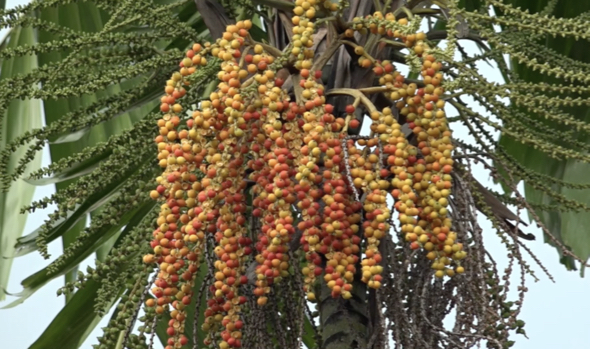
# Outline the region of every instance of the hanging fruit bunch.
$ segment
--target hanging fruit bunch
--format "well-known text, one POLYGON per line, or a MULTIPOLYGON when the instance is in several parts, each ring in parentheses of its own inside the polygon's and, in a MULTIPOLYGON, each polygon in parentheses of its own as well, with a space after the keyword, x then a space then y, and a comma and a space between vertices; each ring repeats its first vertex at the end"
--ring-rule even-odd
POLYGON ((151 290, 156 299, 147 302, 159 313, 170 312, 168 349, 179 348, 188 343, 184 330, 187 305, 191 303, 193 288, 200 261, 207 257, 209 241, 216 242, 213 248, 214 268, 203 328, 208 334, 205 344, 224 349, 242 347, 243 304, 247 301, 241 286, 247 285, 246 265, 254 252, 255 273, 253 293, 260 307, 266 304, 273 285, 301 269, 308 300, 315 301, 314 284, 325 281, 333 297, 351 298, 352 283, 359 270, 361 280, 374 290, 382 286, 383 258, 379 243, 390 233, 392 224, 400 224, 403 237, 412 249, 424 249, 437 277, 465 272, 460 262, 466 255, 454 232, 447 210, 453 164, 451 134, 444 109, 441 64, 414 22, 379 13, 352 21, 338 43, 354 50, 360 66, 373 71, 376 86, 360 90, 342 89, 326 90, 312 48, 317 27, 316 14, 339 14, 339 6, 329 1, 296 0, 294 9, 292 44, 283 53, 255 41, 248 35, 253 23, 247 20, 229 26, 216 44, 195 44, 180 64, 180 69, 167 82, 161 104, 162 118, 158 120, 159 134, 156 138, 159 164, 164 169, 151 196, 163 203, 151 243, 154 252, 144 256, 144 262, 158 264, 157 278, 151 290), (376 60, 351 40, 356 32, 369 32, 383 39, 406 45, 422 75, 419 83, 406 81, 391 62, 376 60), (188 111, 181 104, 192 74, 214 61, 220 61, 217 88, 193 111, 188 111), (342 118, 334 115, 334 107, 326 102, 327 95, 350 95, 354 100, 342 118), (391 100, 391 107, 377 109, 366 96, 376 92, 383 93, 391 100), (349 136, 348 130, 362 127, 357 114, 370 121, 368 135, 349 136), (410 144, 401 128, 405 122, 416 136, 417 144, 410 144), (300 246, 302 263, 293 260, 292 246, 300 246), (285 67, 289 68, 292 92, 285 89, 285 67))

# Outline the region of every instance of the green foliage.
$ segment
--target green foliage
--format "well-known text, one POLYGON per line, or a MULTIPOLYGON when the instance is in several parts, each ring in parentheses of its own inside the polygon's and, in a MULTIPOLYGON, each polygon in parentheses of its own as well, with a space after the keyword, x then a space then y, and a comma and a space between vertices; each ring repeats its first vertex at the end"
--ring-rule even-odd
MULTIPOLYGON (((588 103, 590 92, 587 88, 590 59, 587 54, 587 40, 578 40, 573 37, 530 40, 528 31, 518 33, 521 39, 518 48, 540 62, 547 62, 567 73, 554 77, 536 73, 532 66, 517 59, 513 60, 513 70, 518 78, 530 83, 530 89, 541 89, 543 96, 533 93, 520 96, 511 96, 518 106, 518 112, 525 115, 528 125, 519 123, 537 132, 531 136, 551 138, 553 144, 583 155, 588 154, 590 141, 586 132, 579 132, 572 129, 571 124, 586 129, 590 121, 588 103), (539 108, 547 108, 545 119, 537 113, 539 108), (548 84, 558 84, 563 87, 558 90, 548 84), (526 100, 534 102, 527 106, 523 105, 526 100), (564 123, 565 118, 570 119, 569 123, 564 123)), ((526 196, 529 202, 563 207, 564 199, 570 200, 590 206, 588 186, 579 185, 588 182, 588 164, 575 159, 564 157, 552 157, 542 150, 522 144, 515 139, 504 134, 498 142, 516 162, 524 167, 520 173, 530 172, 534 177, 524 183, 526 196), (545 191, 530 182, 541 182, 548 186, 549 191, 545 191), (546 176, 541 177, 535 173, 546 176)), ((575 254, 586 261, 590 255, 590 236, 585 229, 589 223, 589 216, 578 208, 572 211, 554 210, 543 210, 537 213, 550 233, 575 254)), ((584 18, 590 10, 590 4, 586 2, 570 1, 547 1, 513 0, 510 4, 529 9, 533 13, 549 13, 562 18, 584 18)), ((576 269, 574 259, 570 256, 566 255, 558 248, 562 262, 569 269, 576 269)), ((554 244, 549 237, 545 236, 546 242, 554 244)), ((517 176, 524 179, 523 175, 517 176)))
MULTIPOLYGON (((147 314, 139 335, 130 333, 142 303, 148 296, 150 271, 140 260, 149 247, 157 206, 148 196, 159 170, 153 139, 158 131, 154 124, 159 115, 159 100, 165 83, 193 42, 213 41, 211 14, 196 12, 193 0, 103 0, 99 1, 37 0, 26 6, 1 11, 1 26, 13 28, 0 46, 0 181, 4 190, 0 195, 0 254, 0 301, 4 296, 12 258, 36 251, 48 258, 47 244, 61 238, 65 254, 22 281, 23 290, 9 306, 16 306, 53 279, 65 275, 67 304, 31 348, 77 348, 113 304, 119 306, 100 341, 102 348, 128 346, 146 348, 147 337, 155 331, 164 343, 168 318, 147 314), (21 237, 28 212, 44 208, 55 203, 58 209, 32 233, 21 237), (35 186, 55 184, 56 195, 31 203, 35 186), (79 264, 94 253, 97 257, 96 266, 83 273, 77 270, 79 264), (48 145, 52 162, 48 167, 39 170, 41 149, 48 145)), ((417 1, 409 1, 406 9, 397 15, 420 14, 432 25, 432 39, 453 38, 444 52, 448 65, 448 103, 455 107, 459 116, 454 120, 468 126, 473 143, 458 142, 457 158, 491 160, 497 169, 485 163, 495 179, 503 184, 507 194, 490 193, 500 200, 527 211, 532 220, 542 224, 546 241, 555 245, 565 265, 574 269, 576 260, 584 265, 590 254, 590 234, 586 233, 590 208, 588 180, 590 118, 588 118, 590 61, 585 51, 590 35, 587 29, 589 4, 573 1, 511 0, 438 1, 445 11, 420 8, 417 1), (506 80, 505 85, 491 82, 477 72, 476 63, 495 60, 506 80), (469 57, 459 46, 460 59, 453 59, 455 41, 475 40, 483 53, 469 57), (460 98, 467 94, 493 116, 482 115, 460 98), (526 199, 515 190, 519 181, 524 179, 526 199), (497 11, 495 17, 480 9, 491 6, 497 11), (502 55, 509 55, 513 62, 509 69, 502 55), (500 141, 493 138, 491 130, 501 131, 500 141), (492 25, 500 25, 503 31, 496 34, 492 25), (504 97, 510 98, 510 106, 499 100, 504 97), (467 34, 460 34, 460 25, 467 29, 467 34)), ((353 316, 338 318, 342 305, 323 296, 320 308, 323 333, 318 333, 311 314, 304 315, 302 341, 309 348, 321 348, 321 337, 329 347, 345 336, 347 344, 355 340, 353 334, 367 332, 364 295, 358 296, 345 306, 356 307, 353 316), (342 334, 352 326, 355 333, 342 334)), ((254 18, 253 39, 283 48, 287 42, 281 19, 294 5, 282 0, 220 1, 232 19, 254 18)), ((196 75, 186 98, 196 103, 207 98, 216 81, 218 62, 214 60, 196 75)), ((342 81, 373 84, 373 75, 359 80, 358 65, 333 61, 328 79, 330 87, 342 81)), ((481 194, 472 196, 495 225, 510 252, 519 251, 511 230, 481 194)), ((260 316, 261 327, 293 320, 288 311, 302 311, 303 305, 277 304, 277 309, 249 313, 253 322, 260 316)), ((194 289, 199 296, 190 306, 188 332, 192 333, 197 303, 204 309, 203 287, 211 277, 203 266, 194 289)), ((418 59, 396 50, 383 52, 384 57, 411 66, 418 59)), ((360 1, 350 1, 363 17, 375 10, 369 5, 363 10, 360 1)), ((405 291, 427 286, 412 279, 403 285, 405 291)), ((411 311, 405 300, 387 296, 397 302, 399 311, 411 311)), ((330 31, 343 31, 345 24, 329 25, 330 31)), ((377 52, 375 42, 367 41, 366 46, 377 52)), ((407 266, 399 262, 398 272, 407 272, 407 266)), ((281 344, 275 336, 267 341, 273 345, 281 344)), ((285 337, 285 341, 296 343, 300 338, 285 337)), ((289 295, 289 289, 278 289, 278 294, 289 295)), ((490 295, 494 304, 507 305, 490 295)), ((499 284, 499 280, 491 277, 487 282, 499 284)), ((435 292, 437 297, 444 294, 442 287, 435 292)), ((199 338, 203 338, 200 328, 195 328, 199 338)))
MULTIPOLYGON (((20 178, 7 190, 0 193, 0 300, 5 299, 5 292, 12 263, 12 257, 15 253, 14 244, 23 231, 27 217, 13 208, 29 204, 33 197, 34 187, 20 178)), ((4 102, 4 110, 0 111, 0 149, 4 150, 20 135, 32 129, 41 127, 42 123, 41 105, 39 100, 28 98, 21 100, 12 100, 8 103, 4 102)), ((37 69, 38 64, 36 55, 27 55, 20 57, 3 59, 0 74, 0 81, 5 81, 23 74, 29 74, 37 69)), ((30 28, 18 28, 11 31, 1 44, 2 49, 12 48, 24 45, 31 45, 34 41, 34 31, 30 28)), ((1 173, 10 172, 15 170, 26 153, 26 149, 20 148, 5 155, 5 167, 1 173)), ((40 154, 34 154, 27 160, 28 166, 22 168, 24 173, 39 166, 41 162, 40 154)))
MULTIPOLYGON (((100 282, 92 280, 87 282, 84 288, 75 293, 68 303, 64 307, 43 333, 29 348, 34 349, 40 349, 47 348, 48 343, 63 348, 79 348, 84 341, 101 319, 101 315, 87 309, 94 309, 94 306, 97 301, 97 291, 100 287, 100 282), (64 333, 70 333, 65 337, 64 333)), ((117 299, 119 295, 112 295, 111 304, 117 299)))

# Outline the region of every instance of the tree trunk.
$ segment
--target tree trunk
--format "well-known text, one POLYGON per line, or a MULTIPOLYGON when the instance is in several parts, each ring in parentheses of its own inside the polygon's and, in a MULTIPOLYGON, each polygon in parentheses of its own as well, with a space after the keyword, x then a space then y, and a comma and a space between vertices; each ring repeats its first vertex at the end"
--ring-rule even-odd
POLYGON ((353 284, 353 297, 348 300, 339 297, 334 299, 331 295, 331 290, 327 287, 325 283, 322 283, 319 299, 320 327, 322 330, 322 340, 323 344, 322 349, 363 349, 367 348, 370 328, 370 320, 368 316, 367 285, 357 280, 353 284))

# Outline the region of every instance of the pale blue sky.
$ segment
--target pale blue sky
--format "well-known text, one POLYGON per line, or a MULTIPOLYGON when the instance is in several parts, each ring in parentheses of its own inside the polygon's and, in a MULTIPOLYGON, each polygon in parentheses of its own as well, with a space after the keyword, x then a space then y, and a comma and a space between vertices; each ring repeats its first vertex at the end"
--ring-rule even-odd
MULTIPOLYGON (((518 335, 513 337, 517 342, 514 348, 521 349, 565 348, 572 349, 589 347, 590 339, 590 316, 590 303, 585 300, 590 288, 590 279, 580 277, 578 272, 567 272, 559 263, 555 249, 544 243, 539 228, 527 227, 524 231, 534 233, 537 237, 537 241, 526 243, 536 254, 554 276, 556 284, 547 279, 539 268, 533 267, 541 280, 535 283, 529 276, 528 291, 525 301, 521 318, 527 323, 525 329, 530 340, 518 335)), ((0 341, 3 347, 14 349, 24 349, 29 347, 45 329, 64 304, 64 298, 56 296, 56 290, 63 285, 63 278, 58 278, 44 287, 20 305, 14 308, 0 310, 0 341)), ((8 292, 17 292, 21 290, 20 281, 47 265, 48 261, 43 260, 38 254, 32 253, 15 260, 8 287, 8 292)), ((486 246, 502 266, 506 263, 506 252, 488 222, 482 221, 486 246)), ((26 235, 42 224, 50 210, 44 210, 30 215, 25 230, 26 235)), ((86 341, 82 348, 91 349, 91 345, 96 343, 96 337, 101 334, 100 328, 110 316, 109 313, 102 322, 86 341)), ((488 180, 486 173, 480 168, 475 167, 475 174, 484 184, 497 190, 501 190, 488 180)), ((40 199, 53 193, 53 186, 47 186, 36 189, 34 200, 40 199)), ((489 78, 499 81, 500 75, 486 64, 480 67, 489 78)), ((54 260, 61 252, 61 240, 49 245, 49 251, 54 260)), ((21 0, 7 0, 7 8, 28 2, 21 0)), ((455 136, 466 136, 466 130, 455 127, 455 136)), ((42 164, 47 165, 49 161, 49 154, 45 150, 42 164)), ((1 308, 15 298, 9 296, 5 302, 0 303, 1 308)), ((87 263, 93 263, 94 256, 80 269, 84 270, 87 263)), ((530 264, 535 263, 528 257, 530 264)))

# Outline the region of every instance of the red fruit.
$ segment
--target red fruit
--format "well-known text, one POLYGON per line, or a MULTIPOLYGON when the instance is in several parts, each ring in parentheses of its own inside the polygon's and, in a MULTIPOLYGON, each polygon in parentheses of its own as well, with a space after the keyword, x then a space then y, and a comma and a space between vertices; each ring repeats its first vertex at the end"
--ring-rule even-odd
POLYGON ((184 336, 181 336, 180 339, 180 343, 181 345, 185 345, 188 344, 188 338, 184 336))
POLYGON ((356 108, 352 105, 347 105, 345 109, 345 110, 347 114, 351 114, 354 113, 355 109, 356 108))
POLYGON ((223 331, 221 334, 222 339, 226 341, 227 341, 231 338, 229 333, 227 331, 223 331))
POLYGON ((173 327, 168 327, 167 329, 167 333, 169 336, 173 336, 175 333, 175 331, 173 327))
POLYGON ((355 129, 359 127, 360 125, 360 121, 356 119, 354 119, 349 122, 349 127, 355 129))
POLYGON ((231 309, 232 305, 230 302, 226 302, 223 306, 224 311, 228 312, 231 309))

